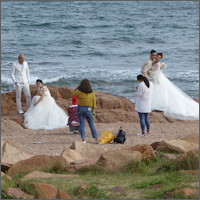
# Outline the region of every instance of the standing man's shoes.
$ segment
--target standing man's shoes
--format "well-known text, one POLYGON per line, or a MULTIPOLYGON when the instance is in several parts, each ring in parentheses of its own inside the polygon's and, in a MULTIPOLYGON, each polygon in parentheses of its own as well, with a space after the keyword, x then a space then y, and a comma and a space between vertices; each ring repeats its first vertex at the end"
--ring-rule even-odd
POLYGON ((20 114, 24 114, 25 113, 21 110, 17 112, 20 114))

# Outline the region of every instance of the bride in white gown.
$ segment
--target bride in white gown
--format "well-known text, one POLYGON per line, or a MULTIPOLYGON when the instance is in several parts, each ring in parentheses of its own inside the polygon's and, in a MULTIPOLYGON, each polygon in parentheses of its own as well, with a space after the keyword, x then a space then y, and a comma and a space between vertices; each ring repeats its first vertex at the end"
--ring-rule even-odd
POLYGON ((158 53, 155 61, 153 64, 151 74, 152 80, 154 84, 154 87, 152 99, 152 105, 151 110, 158 110, 163 111, 165 116, 170 117, 181 120, 198 120, 199 118, 199 104, 186 94, 179 88, 173 84, 170 80, 165 77, 161 70, 161 65, 160 60, 162 59, 162 53, 158 53))
POLYGON ((66 127, 68 122, 68 117, 64 110, 56 104, 55 100, 54 99, 51 95, 49 89, 45 86, 43 86, 43 81, 39 79, 35 82, 37 83, 39 96, 38 95, 33 97, 31 105, 27 111, 24 115, 24 122, 23 124, 25 128, 32 129, 44 129, 48 130, 66 127))

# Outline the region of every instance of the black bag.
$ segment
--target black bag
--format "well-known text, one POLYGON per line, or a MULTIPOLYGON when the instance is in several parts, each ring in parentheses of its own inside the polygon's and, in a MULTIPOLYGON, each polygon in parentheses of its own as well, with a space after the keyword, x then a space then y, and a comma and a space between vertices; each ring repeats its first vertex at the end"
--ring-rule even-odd
POLYGON ((114 139, 114 143, 119 143, 124 144, 124 143, 126 139, 125 135, 126 137, 126 132, 122 130, 122 127, 120 127, 119 131, 115 138, 114 139))

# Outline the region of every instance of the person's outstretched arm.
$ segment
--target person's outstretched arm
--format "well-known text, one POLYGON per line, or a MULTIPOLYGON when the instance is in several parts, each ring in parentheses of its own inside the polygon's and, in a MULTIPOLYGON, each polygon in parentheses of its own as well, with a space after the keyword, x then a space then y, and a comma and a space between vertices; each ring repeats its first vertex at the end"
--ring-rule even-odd
POLYGON ((78 93, 80 92, 77 91, 79 87, 79 84, 75 89, 70 92, 70 96, 73 97, 74 96, 78 96, 78 93))
POLYGON ((168 66, 163 62, 162 62, 160 68, 160 69, 164 69, 168 66))

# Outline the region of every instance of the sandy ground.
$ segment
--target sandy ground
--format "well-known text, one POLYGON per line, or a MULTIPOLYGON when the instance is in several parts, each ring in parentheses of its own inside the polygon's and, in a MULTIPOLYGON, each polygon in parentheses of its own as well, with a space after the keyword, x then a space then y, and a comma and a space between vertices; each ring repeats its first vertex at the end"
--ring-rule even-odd
MULTIPOLYGON (((129 146, 133 146, 137 144, 150 144, 157 141, 183 138, 192 134, 199 134, 199 121, 190 121, 186 122, 178 121, 174 123, 151 123, 151 135, 141 136, 136 136, 140 131, 140 123, 126 123, 122 122, 112 123, 95 123, 95 124, 99 137, 105 130, 109 129, 114 135, 116 135, 121 125, 124 131, 125 130, 127 134, 127 138, 125 144, 114 144, 112 141, 110 144, 106 144, 100 145, 104 148, 116 150, 122 147, 129 146)), ((8 140, 12 143, 16 145, 21 147, 21 150, 27 152, 39 155, 61 155, 64 149, 69 147, 75 141, 81 141, 81 138, 79 134, 69 135, 68 132, 69 132, 68 128, 47 131, 43 130, 29 130, 21 128, 10 127, 9 131, 2 131, 1 138, 4 140, 8 140), (35 144, 32 142, 42 142, 39 144, 35 144)), ((93 138, 87 123, 86 124, 86 139, 87 143, 93 143, 95 146, 100 144, 95 144, 95 140, 93 138)))

